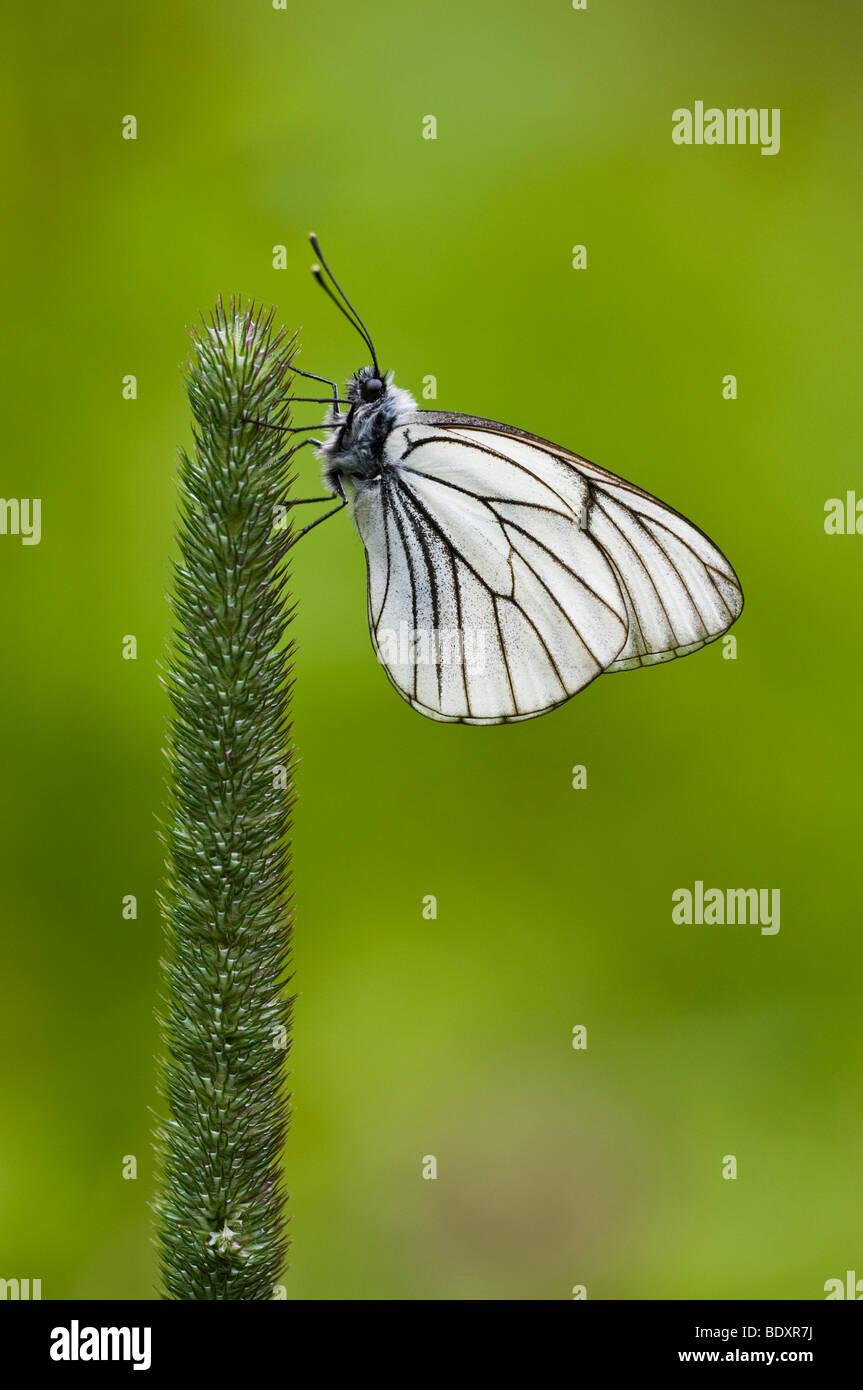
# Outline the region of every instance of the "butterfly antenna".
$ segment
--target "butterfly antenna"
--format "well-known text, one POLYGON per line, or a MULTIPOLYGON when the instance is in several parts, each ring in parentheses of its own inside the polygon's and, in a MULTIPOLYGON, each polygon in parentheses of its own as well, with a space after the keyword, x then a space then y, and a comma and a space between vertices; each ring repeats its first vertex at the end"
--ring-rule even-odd
POLYGON ((378 359, 369 333, 358 313, 342 289, 326 262, 315 234, 310 232, 309 239, 321 265, 312 266, 312 273, 317 282, 365 341, 371 354, 375 371, 379 374, 378 359), (323 278, 322 267, 341 298, 340 300, 323 278))

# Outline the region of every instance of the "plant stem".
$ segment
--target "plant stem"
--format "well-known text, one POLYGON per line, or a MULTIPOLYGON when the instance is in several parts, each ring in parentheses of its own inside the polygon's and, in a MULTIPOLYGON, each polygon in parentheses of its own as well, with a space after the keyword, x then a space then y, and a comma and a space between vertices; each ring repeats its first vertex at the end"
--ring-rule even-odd
POLYGON ((287 1252, 281 1158, 289 1117, 286 1070, 292 1003, 285 993, 291 925, 289 829, 293 800, 289 712, 293 643, 284 641, 292 612, 286 602, 285 550, 291 536, 284 507, 291 458, 278 441, 287 437, 253 422, 288 423, 285 389, 294 346, 255 305, 220 301, 210 322, 195 330, 187 386, 195 423, 193 456, 181 453, 179 549, 171 601, 174 629, 165 682, 173 709, 168 741, 169 807, 166 825, 167 879, 162 901, 168 945, 162 1005, 162 1092, 167 1110, 156 1135, 160 1172, 155 1204, 164 1298, 187 1300, 272 1300, 287 1252))

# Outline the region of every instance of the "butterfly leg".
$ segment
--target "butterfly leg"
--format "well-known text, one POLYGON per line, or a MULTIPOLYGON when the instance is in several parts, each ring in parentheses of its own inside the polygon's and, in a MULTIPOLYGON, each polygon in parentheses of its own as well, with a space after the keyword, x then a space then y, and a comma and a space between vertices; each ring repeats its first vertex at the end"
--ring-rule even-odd
POLYGON ((322 446, 322 441, 311 438, 306 438, 291 447, 286 455, 289 460, 302 448, 310 445, 320 447, 322 446))
MULTIPOLYGON (((346 400, 342 401, 339 396, 338 385, 334 380, 296 368, 292 366, 290 370, 292 374, 313 381, 319 382, 330 387, 332 394, 332 404, 335 415, 339 415, 339 405, 351 403, 346 400)), ((319 428, 319 426, 291 427, 271 424, 265 420, 256 420, 252 417, 242 416, 243 422, 257 424, 262 428, 266 428, 285 433, 297 433, 309 428, 319 428)), ((294 400, 322 404, 327 404, 330 398, 317 398, 287 397, 281 399, 288 403, 294 400)), ((331 424, 322 427, 333 427, 331 424)))
MULTIPOLYGON (((254 424, 260 428, 291 434, 303 432, 310 429, 331 428, 342 428, 346 422, 344 417, 332 422, 326 422, 304 426, 286 426, 274 424, 264 420, 243 416, 240 422, 254 424)), ((312 440, 307 442, 321 442, 312 440)))
MULTIPOLYGON (((285 548, 287 551, 312 529, 340 511, 347 505, 348 500, 340 477, 336 477, 336 492, 320 497, 309 498, 287 499, 285 506, 290 507, 333 500, 337 495, 340 499, 337 506, 300 530, 291 540, 285 548)), ((287 455, 288 460, 301 449, 310 445, 320 447, 323 441, 311 438, 306 438, 291 447, 287 455)), ((284 427, 268 425, 261 421, 252 421, 266 427, 276 429, 283 429, 284 427)))
POLYGON ((289 499, 284 505, 287 507, 291 507, 308 504, 326 502, 333 500, 335 494, 329 494, 319 497, 304 498, 298 499, 289 499))
MULTIPOLYGON (((291 372, 306 379, 320 382, 329 386, 332 391, 332 399, 334 411, 338 414, 338 407, 340 403, 338 393, 338 387, 336 382, 324 377, 292 367, 291 372)), ((307 399, 311 400, 315 398, 293 398, 296 399, 307 399)))
POLYGON ((288 550, 294 546, 299 540, 311 530, 339 512, 347 505, 348 499, 345 493, 341 479, 337 477, 335 481, 337 492, 324 498, 297 499, 293 502, 289 500, 287 506, 300 505, 310 502, 332 500, 337 494, 340 499, 337 506, 300 530, 291 540, 285 550, 288 550))

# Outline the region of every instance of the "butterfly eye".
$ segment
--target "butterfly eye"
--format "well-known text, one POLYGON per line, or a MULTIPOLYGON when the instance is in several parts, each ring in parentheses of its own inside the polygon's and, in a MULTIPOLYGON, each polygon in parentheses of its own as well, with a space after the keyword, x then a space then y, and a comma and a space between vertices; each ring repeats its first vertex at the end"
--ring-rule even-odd
POLYGON ((362 396, 364 401, 372 401, 378 399, 382 394, 384 390, 384 383, 378 378, 373 377, 365 380, 362 384, 362 396))

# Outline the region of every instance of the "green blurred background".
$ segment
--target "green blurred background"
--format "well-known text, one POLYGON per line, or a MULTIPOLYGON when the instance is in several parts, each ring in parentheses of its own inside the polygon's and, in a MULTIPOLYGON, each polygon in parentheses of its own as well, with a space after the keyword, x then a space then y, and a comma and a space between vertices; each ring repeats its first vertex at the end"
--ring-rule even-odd
MULTIPOLYGON (((733 662, 716 646, 670 666, 602 679, 550 717, 494 730, 425 722, 397 698, 370 653, 362 548, 346 517, 321 528, 295 552, 298 752, 295 1119, 286 1154, 294 1239, 287 1296, 305 1299, 566 1299, 582 1283, 591 1298, 822 1298, 825 1280, 863 1267, 859 875, 860 538, 825 536, 824 501, 860 487, 860 9, 852 2, 683 3, 449 0, 423 5, 150 2, 11 14, 3 101, 6 153, 3 496, 43 498, 42 544, 0 536, 3 604, 0 1276, 42 1278, 43 1298, 155 1297, 149 1225, 161 853, 157 838, 166 703, 158 683, 174 531, 176 446, 190 437, 181 377, 187 325, 222 292, 259 296, 302 333, 304 367, 341 378, 364 361, 360 343, 311 282, 306 234, 313 227, 402 386, 437 376, 437 406, 502 418, 566 444, 668 499, 715 537, 739 572, 748 598, 733 662), (672 145, 671 112, 694 103, 782 108, 781 152, 672 145), (670 893, 693 883, 781 888, 782 928, 674 926, 670 893), (588 270, 570 269, 573 244, 588 246, 588 270), (137 635, 138 662, 121 659, 123 635, 137 635), (588 1051, 571 1049, 573 1025, 588 1026, 588 1051), (120 139, 125 114, 138 117, 138 141, 120 139), (575 763, 588 766, 588 790, 570 788, 575 763), (423 895, 438 896, 438 921, 422 919, 423 895), (722 400, 724 374, 738 376, 739 399, 722 400), (438 1181, 420 1177, 425 1154, 437 1155, 438 1181), (122 1180, 125 1154, 138 1156, 138 1181, 122 1180), (138 376, 138 400, 121 399, 125 374, 138 376), (727 1153, 738 1156, 738 1180, 720 1177, 727 1153), (120 914, 127 893, 139 897, 137 921, 120 914), (420 137, 426 114, 438 118, 437 141, 420 137)), ((318 491, 316 463, 303 451, 303 491, 318 491)))

